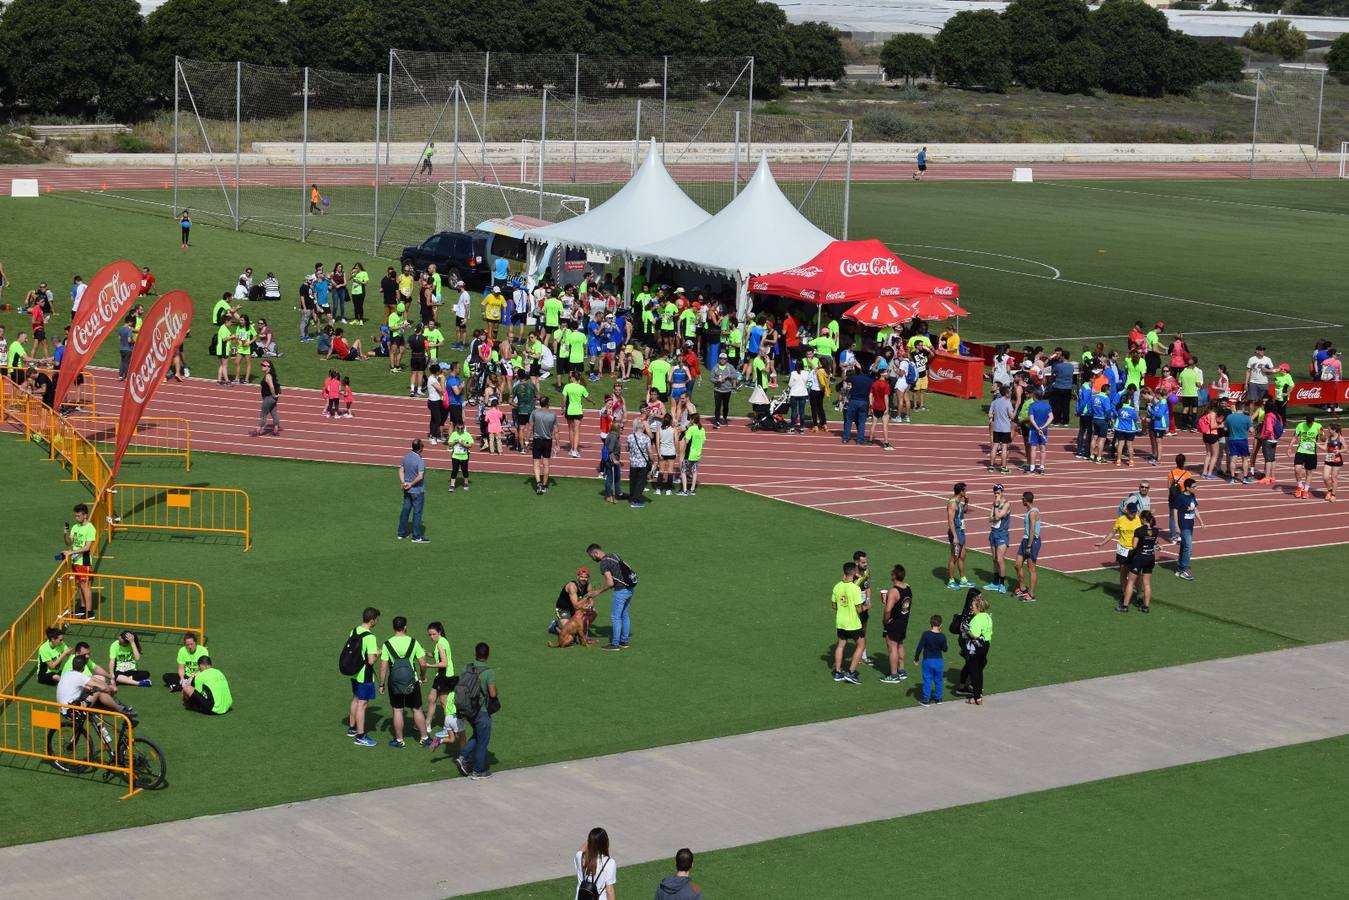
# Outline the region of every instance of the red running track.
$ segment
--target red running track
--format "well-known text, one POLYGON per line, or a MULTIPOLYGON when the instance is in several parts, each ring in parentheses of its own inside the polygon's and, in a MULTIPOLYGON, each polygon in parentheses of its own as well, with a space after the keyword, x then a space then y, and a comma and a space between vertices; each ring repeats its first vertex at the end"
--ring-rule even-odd
MULTIPOLYGON (((1014 504, 1013 547, 1020 537, 1019 496, 1025 490, 1033 490, 1044 517, 1042 565, 1062 571, 1087 571, 1113 563, 1113 543, 1095 547, 1113 523, 1119 501, 1148 477, 1158 510, 1166 509, 1166 470, 1177 451, 1201 461, 1203 449, 1197 435, 1183 434, 1167 439, 1160 467, 1142 463, 1133 468, 1096 465, 1074 459, 1067 448, 1076 429, 1053 431, 1045 476, 987 474, 987 432, 981 427, 915 424, 890 426, 894 452, 839 442, 839 423, 831 424, 831 434, 794 435, 751 432, 742 421, 710 434, 699 473, 703 483, 727 485, 768 497, 944 542, 946 528, 944 504, 955 481, 966 481, 972 501, 966 528, 973 548, 985 549, 983 524, 993 483, 1001 481, 1014 504)), ((195 379, 185 384, 166 383, 155 397, 153 415, 186 417, 192 424, 192 450, 273 457, 393 466, 414 438, 426 435, 427 415, 425 400, 383 395, 357 395, 352 420, 324 418, 324 403, 317 390, 287 387, 279 405, 284 429, 280 436, 250 437, 260 403, 256 385, 226 387, 195 379)), ((1198 487, 1203 525, 1196 530, 1195 559, 1349 543, 1349 517, 1336 503, 1293 499, 1287 480, 1275 488, 1201 480, 1198 487)), ((556 475, 594 478, 598 459, 597 413, 590 414, 584 425, 580 460, 565 456, 565 432, 560 428, 552 468, 556 475)), ((512 453, 495 456, 474 452, 473 470, 528 476, 531 458, 512 453)), ((98 378, 100 415, 116 415, 122 389, 108 370, 98 378)), ((425 454, 431 469, 449 469, 448 452, 435 446, 425 454)), ((1291 476, 1283 442, 1278 471, 1291 476)))
MULTIPOLYGON (((934 164, 926 180, 982 180, 1007 181, 1014 165, 1030 165, 1039 180, 1176 179, 1247 179, 1251 174, 1248 162, 1147 163, 1006 163, 934 164)), ((171 167, 46 166, 0 166, 0 195, 8 195, 11 178, 37 178, 42 192, 148 189, 169 189, 175 177, 171 167)), ((373 165, 309 166, 309 178, 325 186, 373 185, 373 165)), ((299 187, 303 175, 300 166, 256 166, 243 169, 242 186, 299 187)), ((884 182, 909 179, 914 167, 907 163, 858 163, 852 169, 854 182, 884 182)), ((234 187, 232 166, 222 162, 219 175, 210 166, 180 169, 177 182, 182 188, 220 187, 222 176, 227 187, 234 187)), ((578 170, 577 183, 610 183, 627 180, 629 170, 626 164, 582 164, 578 170)), ((723 181, 731 175, 727 166, 715 164, 672 165, 671 174, 680 181, 723 181)), ((1257 175, 1264 178, 1307 178, 1310 174, 1305 164, 1264 163, 1256 165, 1257 175)), ((819 163, 774 164, 774 175, 781 180, 812 180, 820 174, 819 163)), ((546 181, 562 186, 572 180, 570 163, 548 168, 546 181)), ((825 180, 842 180, 842 167, 831 166, 824 176, 825 180)), ((395 188, 405 183, 407 173, 387 180, 395 188)))

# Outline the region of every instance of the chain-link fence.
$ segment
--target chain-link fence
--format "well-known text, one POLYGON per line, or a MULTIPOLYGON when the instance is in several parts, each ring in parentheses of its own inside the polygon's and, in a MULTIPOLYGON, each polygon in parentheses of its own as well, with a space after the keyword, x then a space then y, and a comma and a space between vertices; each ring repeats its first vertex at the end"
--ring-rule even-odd
POLYGON ((316 68, 286 69, 179 58, 175 64, 172 166, 160 191, 104 189, 99 202, 143 208, 187 209, 200 222, 395 256, 404 245, 419 242, 446 222, 445 182, 500 186, 501 209, 492 207, 494 191, 456 191, 460 227, 472 228, 485 219, 520 214, 522 189, 538 193, 531 216, 552 219, 578 214, 580 197, 596 206, 623 186, 653 141, 671 174, 695 201, 714 213, 730 201, 752 173, 760 152, 766 151, 783 191, 825 232, 846 237, 852 126, 842 120, 826 130, 813 129, 794 117, 756 112, 752 91, 752 57, 641 57, 618 60, 570 54, 429 53, 391 50, 386 73, 352 74, 316 68))
POLYGON ((1259 145, 1295 145, 1310 177, 1319 175, 1321 126, 1326 71, 1322 68, 1293 65, 1281 65, 1257 69, 1254 75, 1254 116, 1251 145, 1251 178, 1259 177, 1263 172, 1257 162, 1259 145))

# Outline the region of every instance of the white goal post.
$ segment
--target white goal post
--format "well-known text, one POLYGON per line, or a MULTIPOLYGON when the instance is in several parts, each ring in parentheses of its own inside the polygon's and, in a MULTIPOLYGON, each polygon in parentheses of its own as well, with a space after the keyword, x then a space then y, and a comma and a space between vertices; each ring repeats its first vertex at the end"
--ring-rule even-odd
POLYGON ((489 219, 503 219, 518 215, 553 223, 576 217, 590 211, 590 201, 587 197, 497 184, 462 180, 458 182, 439 182, 434 195, 437 231, 466 231, 489 219))
POLYGON ((1340 146, 1338 173, 1338 177, 1342 179, 1349 178, 1349 142, 1342 142, 1340 146))
POLYGON ((612 168, 615 174, 613 180, 622 181, 636 172, 643 156, 643 142, 636 140, 554 140, 522 139, 520 144, 519 181, 523 184, 538 183, 542 153, 551 171, 564 168, 569 176, 574 166, 601 165, 612 168))

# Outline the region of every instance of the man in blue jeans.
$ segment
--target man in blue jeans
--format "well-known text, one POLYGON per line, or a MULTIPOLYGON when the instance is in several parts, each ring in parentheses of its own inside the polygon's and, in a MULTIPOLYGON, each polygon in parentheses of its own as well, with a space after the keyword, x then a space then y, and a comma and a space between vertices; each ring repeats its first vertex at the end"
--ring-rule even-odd
POLYGON ((490 653, 489 644, 480 641, 475 647, 475 660, 465 671, 472 669, 477 671, 481 690, 481 699, 478 713, 469 720, 473 729, 472 737, 466 741, 461 752, 456 758, 456 764, 462 774, 476 780, 490 777, 487 759, 492 727, 492 711, 499 706, 494 670, 487 663, 490 653))
POLYGON ((856 443, 860 446, 865 443, 865 425, 868 413, 868 406, 873 379, 865 372, 859 371, 848 377, 849 397, 845 412, 842 442, 846 444, 849 440, 855 423, 856 429, 856 443))
POLYGON ((425 495, 425 464, 421 454, 424 443, 419 439, 412 442, 411 449, 402 459, 399 469, 399 476, 403 494, 403 502, 400 514, 397 538, 403 541, 408 535, 409 517, 411 517, 411 534, 413 543, 422 544, 428 542, 423 533, 422 520, 425 495))
POLYGON ((1193 544, 1193 530, 1196 524, 1203 524, 1198 512, 1198 502, 1194 493, 1195 481, 1192 477, 1187 477, 1180 482, 1181 491, 1176 501, 1176 512, 1179 526, 1180 544, 1176 575, 1184 580, 1193 580, 1194 576, 1190 568, 1190 563, 1193 544))
POLYGON ((631 628, 630 617, 630 607, 637 578, 635 573, 617 554, 607 554, 599 544, 590 544, 586 552, 598 565, 604 581, 590 590, 587 596, 593 600, 606 590, 613 590, 611 640, 601 649, 614 651, 628 648, 631 628))

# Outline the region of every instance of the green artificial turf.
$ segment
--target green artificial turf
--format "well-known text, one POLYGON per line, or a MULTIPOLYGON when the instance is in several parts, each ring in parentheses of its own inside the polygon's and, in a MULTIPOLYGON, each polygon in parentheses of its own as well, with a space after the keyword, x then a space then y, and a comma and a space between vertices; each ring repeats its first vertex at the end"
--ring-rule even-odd
MULTIPOLYGON (((56 774, 38 765, 0 765, 0 816, 13 823, 0 842, 19 842, 453 776, 449 761, 432 762, 424 750, 356 749, 343 734, 350 689, 334 665, 343 640, 368 603, 383 610, 378 635, 388 636, 393 615, 407 615, 419 637, 435 618, 447 624, 457 667, 466 663, 476 640, 491 642, 504 705, 492 737, 497 766, 517 767, 865 713, 916 703, 911 689, 880 686, 871 670, 862 689, 842 693, 827 675, 834 628, 827 593, 854 549, 868 550, 878 570, 903 562, 915 588, 914 622, 958 611, 962 596, 942 587, 946 548, 937 543, 718 487, 705 488, 697 498, 662 498, 640 511, 601 503, 595 480, 566 479, 541 499, 517 476, 478 476, 470 493, 446 494, 435 477, 427 502, 428 546, 394 540, 399 498, 391 468, 198 454, 191 474, 131 459, 123 468, 124 480, 243 487, 253 497, 254 548, 246 555, 235 541, 124 535, 112 543, 103 571, 195 580, 206 588, 209 649, 233 685, 238 708, 221 720, 188 715, 164 689, 125 689, 142 714, 141 733, 161 743, 168 758, 170 788, 117 805, 115 787, 56 774), (633 606, 633 649, 618 654, 546 647, 553 600, 593 540, 625 556, 642 576, 633 606), (576 729, 571 706, 555 702, 561 691, 604 697, 611 721, 605 729, 576 729), (57 802, 118 812, 85 820, 34 817, 21 811, 57 802), (672 731, 671 702, 687 711, 672 731)), ((1290 637, 1166 605, 1167 582, 1151 618, 1113 614, 1113 598, 1082 579, 1043 572, 1037 605, 994 598, 999 637, 988 674, 989 689, 999 691, 1290 646, 1290 637)), ((0 615, 15 615, 54 567, 46 553, 27 553, 9 567, 27 574, 26 586, 13 574, 0 615)), ((11 496, 42 476, 30 463, 36 449, 12 441, 0 443, 0 490, 11 496)), ((48 489, 60 470, 44 461, 50 481, 24 513, 35 529, 57 536, 71 493, 48 489)), ((146 667, 156 674, 170 670, 175 644, 156 638, 147 643, 146 667)), ((1203 578, 1184 589, 1218 606, 1230 585, 1203 578)), ((372 704, 371 732, 383 742, 391 736, 386 700, 372 704)), ((71 631, 105 653, 112 629, 82 624, 71 631)), ((1275 555, 1268 579, 1297 576, 1300 554, 1275 555)), ((608 637, 608 601, 601 602, 600 636, 608 637)), ((38 697, 49 693, 30 680, 22 689, 38 697)))
MULTIPOLYGON (((1184 331, 1209 376, 1225 361, 1236 380, 1255 343, 1263 342, 1277 361, 1288 360, 1300 374, 1316 337, 1339 339, 1346 317, 1334 261, 1349 251, 1343 229, 1349 210, 1349 184, 1325 178, 1317 181, 1175 181, 1002 183, 946 182, 853 185, 851 236, 880 238, 914 265, 960 283, 971 317, 961 323, 965 338, 1063 346, 1075 354, 1098 339, 1117 348, 1133 320, 1166 321, 1168 332, 1184 331)), ((387 263, 363 252, 326 247, 321 233, 309 245, 204 224, 195 229, 192 249, 178 249, 176 221, 167 215, 163 191, 129 191, 116 195, 45 195, 38 201, 0 199, 0 210, 18 232, 60 235, 72 221, 80 222, 80 253, 61 241, 38 240, 10 245, 4 259, 12 302, 38 279, 46 279, 58 296, 58 309, 68 309, 65 291, 75 270, 87 276, 100 265, 122 255, 153 267, 163 289, 182 287, 198 300, 198 335, 188 350, 201 375, 211 367, 200 350, 210 306, 248 264, 259 278, 270 269, 283 280, 284 302, 245 305, 250 315, 269 318, 287 354, 287 380, 317 386, 329 366, 296 339, 297 314, 293 309, 298 281, 318 261, 366 261, 376 283, 387 263)), ((377 363, 341 363, 359 392, 401 392, 407 380, 377 363)), ((298 191, 250 187, 246 199, 277 216, 298 219, 298 191)), ((935 397, 922 421, 982 422, 979 404, 935 397)), ((370 345, 379 304, 373 296, 367 326, 348 329, 370 345)), ((206 208, 220 194, 196 188, 185 200, 206 208)), ((314 227, 337 228, 342 216, 336 208, 314 227)), ((12 334, 27 323, 9 313, 0 317, 12 334)), ((116 347, 109 341, 97 361, 113 364, 116 347)), ((353 207, 367 188, 344 187, 353 207)), ((732 409, 744 412, 747 394, 736 394, 732 409)), ((415 205, 409 221, 422 222, 424 209, 415 205)), ((705 384, 694 396, 710 407, 705 384)), ((641 389, 633 383, 627 391, 634 400, 641 389)), ((397 253, 396 241, 381 246, 397 253)))
MULTIPOLYGON (((1349 737, 1340 737, 965 806, 700 854, 696 834, 687 839, 696 854, 692 875, 710 898, 893 896, 916 892, 927 897, 1093 897, 1148 896, 1215 897, 1255 894, 1328 896, 1341 893, 1343 819, 1339 801, 1326 787, 1343 783, 1344 766, 1349 765, 1349 737)), ((614 834, 610 842, 619 866, 619 896, 646 897, 673 868, 670 860, 623 866, 623 835, 614 834)), ((480 900, 526 900, 567 896, 575 887, 574 877, 473 895, 480 900)), ((559 857, 572 845, 559 843, 559 857)))

